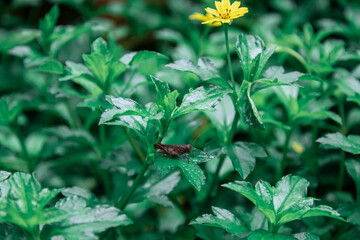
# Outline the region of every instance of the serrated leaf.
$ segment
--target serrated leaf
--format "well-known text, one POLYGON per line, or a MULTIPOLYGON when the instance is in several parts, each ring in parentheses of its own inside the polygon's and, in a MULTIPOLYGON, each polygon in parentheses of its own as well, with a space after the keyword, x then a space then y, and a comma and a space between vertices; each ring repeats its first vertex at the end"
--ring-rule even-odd
POLYGON ((231 87, 228 82, 221 77, 218 72, 218 71, 212 63, 208 58, 200 58, 198 62, 198 65, 196 66, 189 60, 179 60, 173 63, 167 64, 166 67, 168 67, 172 69, 184 72, 189 72, 195 74, 200 79, 204 81, 209 81, 225 89, 231 89, 231 87))
POLYGON ((216 207, 212 207, 213 213, 216 215, 206 214, 202 215, 189 223, 193 225, 196 224, 215 227, 219 227, 222 228, 228 232, 233 235, 244 234, 248 233, 249 231, 239 219, 235 217, 232 213, 225 209, 223 209, 216 207))
POLYGON ((93 52, 95 53, 87 54, 89 55, 83 54, 83 59, 85 63, 85 64, 88 68, 101 83, 105 83, 108 77, 109 73, 109 68, 106 61, 105 56, 97 52, 93 52))
POLYGON ((360 154, 360 136, 358 135, 350 135, 346 137, 340 133, 330 133, 325 135, 325 136, 318 139, 317 142, 321 143, 325 148, 330 149, 340 149, 347 152, 354 154, 360 154))
POLYGON ((306 196, 309 183, 306 179, 296 176, 288 175, 284 177, 273 187, 268 183, 264 181, 259 181, 255 186, 255 190, 253 189, 251 184, 247 182, 241 182, 237 181, 233 183, 224 184, 223 186, 233 190, 241 194, 254 203, 261 212, 263 212, 270 222, 276 226, 279 226, 285 223, 307 217, 316 216, 325 216, 343 220, 340 216, 338 212, 327 206, 310 207, 313 205, 314 199, 306 196))
POLYGON ((172 92, 171 92, 168 84, 158 79, 153 76, 151 76, 151 78, 156 89, 158 96, 157 94, 156 102, 159 108, 161 108, 165 113, 165 118, 169 120, 170 119, 173 112, 176 108, 176 100, 179 95, 179 94, 176 90, 172 92))
POLYGON ((119 116, 113 121, 102 122, 98 124, 114 125, 123 126, 124 126, 135 131, 139 136, 144 137, 146 136, 146 134, 147 120, 139 116, 119 116))
POLYGON ((52 208, 47 208, 45 207, 62 189, 56 189, 50 190, 46 188, 41 188, 40 184, 33 175, 24 173, 16 172, 9 177, 4 179, 0 183, 0 221, 4 223, 11 223, 17 225, 30 232, 39 227, 40 224, 52 222, 63 218, 61 212, 53 213, 52 216, 48 213, 56 211, 52 208))
POLYGON ((265 129, 255 104, 251 98, 250 94, 251 92, 251 88, 252 84, 249 82, 244 80, 240 88, 239 98, 238 105, 238 110, 241 116, 244 123, 252 127, 261 129, 265 129))
POLYGON ((237 52, 239 56, 241 65, 244 73, 244 80, 251 82, 258 79, 262 72, 268 60, 274 52, 275 48, 270 48, 266 49, 263 40, 257 36, 244 34, 240 34, 237 39, 236 46, 237 52))
POLYGON ((40 65, 39 67, 35 69, 37 71, 49 73, 58 74, 63 74, 63 64, 56 60, 51 59, 53 60, 49 60, 40 65))
MULTIPOLYGON (((156 119, 160 119, 163 117, 163 113, 156 113, 152 114, 144 109, 135 101, 131 99, 120 98, 122 97, 117 98, 109 96, 106 96, 106 100, 115 108, 111 109, 108 109, 103 112, 100 119, 99 124, 104 124, 120 125, 122 124, 114 124, 120 120, 116 117, 135 116, 133 117, 140 116, 143 118, 156 119)), ((136 120, 139 118, 131 118, 134 120, 145 123, 148 120, 136 120)), ((121 118, 131 121, 130 118, 121 118)))
POLYGON ((83 198, 76 196, 62 199, 56 203, 56 208, 64 212, 68 216, 64 220, 53 226, 55 228, 53 237, 58 237, 62 236, 70 240, 85 240, 92 239, 96 240, 99 238, 95 235, 109 228, 119 226, 125 226, 131 224, 132 222, 125 214, 121 213, 119 209, 106 205, 101 205, 89 206, 83 198))
POLYGON ((173 117, 174 118, 178 117, 185 114, 196 111, 203 111, 207 110, 214 111, 215 106, 220 102, 222 98, 233 91, 230 90, 225 90, 219 87, 213 86, 206 88, 202 86, 194 90, 190 89, 189 93, 185 95, 179 108, 174 112, 173 117))
MULTIPOLYGON (((151 117, 152 115, 144 109, 135 101, 131 99, 127 98, 123 98, 119 97, 117 98, 110 96, 106 96, 106 100, 113 106, 117 108, 112 110, 116 110, 117 114, 120 115, 136 115, 146 117, 151 117)), ((110 120, 111 119, 105 118, 111 110, 110 111, 103 112, 102 116, 103 120, 100 120, 100 123, 110 120)))
POLYGON ((209 161, 209 160, 213 159, 213 156, 206 154, 206 153, 194 148, 191 148, 195 156, 190 153, 188 154, 189 164, 186 156, 182 155, 178 157, 169 158, 164 155, 160 154, 156 154, 154 160, 156 169, 161 173, 166 173, 170 171, 173 167, 179 167, 182 171, 190 183, 199 191, 200 191, 202 187, 205 183, 205 175, 203 171, 197 164, 209 161))
POLYGON ((231 160, 233 165, 235 169, 240 175, 243 179, 246 179, 247 177, 253 170, 255 166, 256 158, 260 158, 267 157, 266 153, 262 147, 255 143, 243 142, 237 142, 232 145, 227 147, 228 155, 231 160))

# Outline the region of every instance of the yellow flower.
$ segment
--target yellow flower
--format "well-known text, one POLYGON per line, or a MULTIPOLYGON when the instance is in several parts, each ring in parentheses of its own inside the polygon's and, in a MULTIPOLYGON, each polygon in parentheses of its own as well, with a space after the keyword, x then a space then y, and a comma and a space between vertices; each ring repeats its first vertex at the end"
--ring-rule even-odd
POLYGON ((219 1, 215 1, 216 10, 211 8, 207 8, 205 9, 208 14, 211 14, 211 19, 205 20, 207 21, 202 22, 202 24, 211 24, 218 23, 222 24, 227 23, 231 23, 233 19, 235 19, 244 16, 247 12, 248 14, 248 8, 244 7, 240 7, 241 3, 238 1, 236 1, 232 4, 230 4, 230 0, 221 0, 221 2, 219 1))
MULTIPOLYGON (((208 21, 214 18, 213 17, 211 14, 207 13, 206 15, 199 13, 197 13, 197 12, 193 14, 188 17, 192 20, 208 21)), ((216 26, 220 26, 223 25, 219 22, 211 22, 213 23, 208 23, 208 25, 218 27, 216 26)))

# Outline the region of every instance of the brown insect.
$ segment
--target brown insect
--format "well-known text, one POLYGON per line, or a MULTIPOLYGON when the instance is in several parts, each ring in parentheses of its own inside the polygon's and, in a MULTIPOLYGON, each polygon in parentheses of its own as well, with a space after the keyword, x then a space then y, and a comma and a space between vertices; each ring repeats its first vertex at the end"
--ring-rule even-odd
POLYGON ((169 155, 169 159, 173 156, 179 156, 183 154, 185 154, 189 164, 189 159, 186 153, 190 153, 190 152, 195 156, 193 152, 192 151, 192 147, 195 142, 200 135, 194 140, 194 142, 190 145, 191 144, 183 145, 171 145, 163 144, 159 142, 157 142, 154 146, 155 149, 159 149, 158 153, 167 154, 169 155))

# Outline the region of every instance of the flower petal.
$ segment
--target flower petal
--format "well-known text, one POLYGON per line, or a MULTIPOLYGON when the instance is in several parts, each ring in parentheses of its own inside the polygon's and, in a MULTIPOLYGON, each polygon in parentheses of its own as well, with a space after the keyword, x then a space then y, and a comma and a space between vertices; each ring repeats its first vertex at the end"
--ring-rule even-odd
POLYGON ((194 20, 206 21, 207 19, 208 18, 204 15, 200 13, 195 12, 195 13, 189 16, 189 19, 194 20))
POLYGON ((207 21, 202 22, 202 24, 213 24, 213 23, 218 21, 219 20, 214 18, 212 19, 211 19, 207 21))
POLYGON ((216 17, 220 17, 218 16, 220 15, 218 11, 214 9, 208 7, 208 8, 205 9, 205 11, 212 15, 216 17))
POLYGON ((222 0, 222 9, 224 13, 227 9, 231 8, 230 7, 230 0, 222 0))
POLYGON ((232 17, 236 15, 240 15, 242 16, 247 13, 248 13, 248 8, 246 7, 242 7, 240 8, 235 11, 231 13, 232 17))
POLYGON ((231 13, 235 12, 240 6, 241 2, 237 1, 236 1, 231 5, 230 9, 231 13))
POLYGON ((215 1, 215 5, 218 12, 220 13, 224 12, 223 11, 222 5, 220 1, 215 1))

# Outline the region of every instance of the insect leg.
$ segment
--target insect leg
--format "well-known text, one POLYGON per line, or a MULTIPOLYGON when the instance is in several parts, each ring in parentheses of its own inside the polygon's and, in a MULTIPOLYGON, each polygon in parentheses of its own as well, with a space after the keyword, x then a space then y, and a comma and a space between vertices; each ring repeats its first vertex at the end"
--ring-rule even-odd
POLYGON ((186 158, 187 158, 189 164, 189 159, 186 153, 185 154, 186 158))

